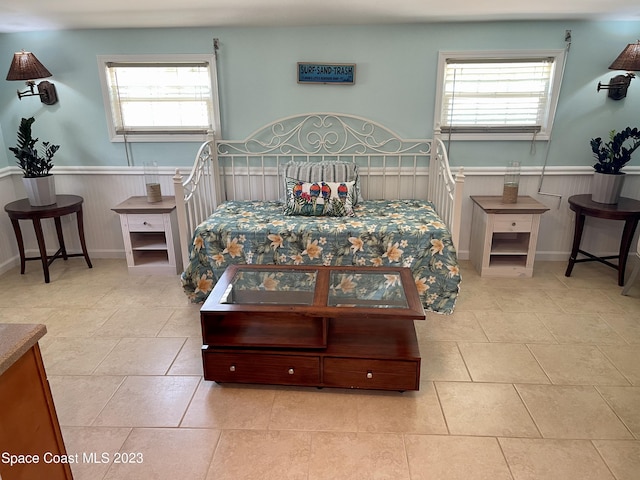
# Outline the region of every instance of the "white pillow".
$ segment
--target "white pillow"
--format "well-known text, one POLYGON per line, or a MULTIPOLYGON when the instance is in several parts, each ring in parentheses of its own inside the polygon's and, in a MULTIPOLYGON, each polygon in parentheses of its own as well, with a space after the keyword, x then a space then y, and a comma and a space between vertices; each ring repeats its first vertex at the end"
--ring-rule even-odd
MULTIPOLYGON (((309 162, 291 162, 281 165, 281 173, 283 181, 283 191, 287 192, 287 178, 291 178, 306 182, 335 182, 339 183, 346 182, 354 182, 355 204, 364 200, 361 194, 359 182, 358 165, 352 162, 336 161, 323 161, 315 162, 311 161, 309 162)), ((285 198, 282 202, 286 202, 285 198)))
POLYGON ((287 199, 283 213, 287 215, 322 216, 342 217, 347 216, 351 217, 355 215, 353 210, 354 188, 354 182, 305 182, 287 177, 287 199))

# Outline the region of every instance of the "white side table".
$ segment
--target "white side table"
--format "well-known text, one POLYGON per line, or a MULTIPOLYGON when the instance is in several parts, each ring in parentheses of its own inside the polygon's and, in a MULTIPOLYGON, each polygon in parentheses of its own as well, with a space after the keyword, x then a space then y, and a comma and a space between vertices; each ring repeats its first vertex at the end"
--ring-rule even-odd
POLYGON ((473 203, 473 209, 470 250, 470 260, 481 276, 508 277, 529 277, 533 276, 533 270, 540 219, 541 215, 550 208, 528 196, 519 196, 517 202, 513 204, 506 204, 502 202, 502 196, 471 196, 473 203))
POLYGON ((182 265, 179 247, 175 199, 171 196, 163 196, 161 202, 149 203, 146 196, 134 196, 111 209, 119 214, 120 218, 129 273, 145 275, 172 275, 179 274, 182 270, 182 265))

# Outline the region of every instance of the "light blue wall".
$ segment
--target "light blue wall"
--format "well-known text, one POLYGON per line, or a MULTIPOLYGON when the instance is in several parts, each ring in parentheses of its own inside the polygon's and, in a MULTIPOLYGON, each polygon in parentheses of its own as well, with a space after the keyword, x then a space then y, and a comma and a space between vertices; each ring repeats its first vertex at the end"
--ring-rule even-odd
MULTIPOLYGON (((33 98, 17 99, 14 91, 23 84, 0 80, 0 130, 5 144, 0 155, 0 167, 13 163, 6 148, 15 144, 15 131, 21 116, 36 116, 35 133, 42 139, 63 145, 56 157, 56 165, 122 166, 127 164, 123 144, 109 142, 96 58, 99 54, 184 53, 211 53, 213 37, 220 38, 219 75, 223 135, 227 138, 242 138, 268 121, 294 114, 315 111, 332 111, 356 114, 377 120, 405 137, 428 137, 432 136, 437 54, 439 50, 563 49, 565 30, 572 30, 572 40, 549 155, 549 165, 582 166, 591 164, 589 139, 629 125, 640 126, 640 79, 633 80, 627 99, 617 102, 607 99, 604 92, 596 93, 597 81, 607 82, 614 73, 606 69, 624 47, 640 38, 640 22, 514 22, 334 27, 93 30, 0 34, 0 64, 8 68, 14 51, 31 49, 51 72, 61 101, 48 107, 33 98), (294 69, 298 61, 348 62, 358 64, 355 86, 297 85, 294 69)), ((504 166, 508 159, 518 158, 526 165, 543 165, 546 143, 538 142, 532 154, 530 142, 455 142, 451 148, 453 165, 504 166)), ((161 165, 190 165, 199 144, 134 144, 131 149, 136 166, 151 158, 161 165)), ((631 163, 640 166, 640 154, 631 163)))

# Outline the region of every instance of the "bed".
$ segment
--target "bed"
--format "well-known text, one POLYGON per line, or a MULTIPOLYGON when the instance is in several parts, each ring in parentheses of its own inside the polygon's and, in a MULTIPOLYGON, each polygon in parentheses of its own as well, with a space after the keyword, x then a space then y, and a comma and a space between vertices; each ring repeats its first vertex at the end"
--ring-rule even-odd
POLYGON ((332 113, 312 113, 289 117, 272 122, 239 141, 212 139, 201 146, 192 169, 186 177, 177 171, 174 180, 178 222, 184 269, 181 278, 184 291, 193 302, 203 302, 228 265, 235 263, 326 265, 406 266, 411 269, 425 310, 445 314, 453 313, 459 289, 460 274, 456 253, 460 224, 463 176, 461 171, 453 178, 444 146, 436 131, 433 139, 405 139, 378 123, 358 116, 332 113))

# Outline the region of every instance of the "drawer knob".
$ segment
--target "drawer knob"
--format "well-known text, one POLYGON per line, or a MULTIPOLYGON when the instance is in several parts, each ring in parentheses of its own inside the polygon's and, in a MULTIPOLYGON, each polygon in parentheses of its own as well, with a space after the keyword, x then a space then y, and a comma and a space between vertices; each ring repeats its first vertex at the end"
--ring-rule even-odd
POLYGON ((372 371, 368 371, 366 375, 367 380, 368 379, 372 379, 373 377, 373 373, 372 371))
POLYGON ((516 226, 516 222, 512 222, 512 226, 516 227, 514 226, 516 226))
POLYGON ((143 223, 144 225, 148 225, 148 224, 145 220, 143 223))
POLYGON ((231 365, 229 369, 229 371, 234 372, 236 371, 236 367, 235 365, 231 365))
POLYGON ((293 375, 294 373, 294 368, 289 368, 288 373, 289 375, 293 375))

